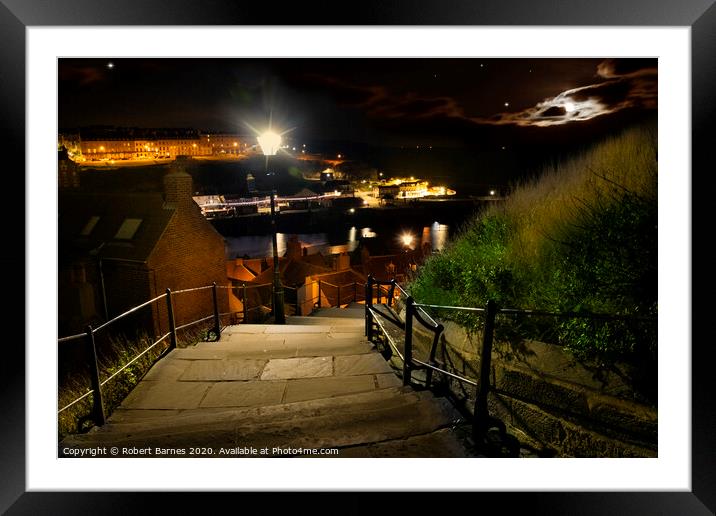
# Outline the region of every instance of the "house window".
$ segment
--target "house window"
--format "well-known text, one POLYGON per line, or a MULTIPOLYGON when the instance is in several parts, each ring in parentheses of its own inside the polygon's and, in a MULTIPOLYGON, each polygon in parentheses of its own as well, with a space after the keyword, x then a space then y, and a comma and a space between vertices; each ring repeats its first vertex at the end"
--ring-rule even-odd
POLYGON ((92 216, 88 221, 83 228, 80 233, 81 236, 88 236, 92 231, 96 225, 100 218, 99 216, 92 216))
POLYGON ((129 240, 133 238, 137 230, 142 222, 142 219, 129 218, 125 219, 117 232, 114 237, 116 239, 125 240, 129 240))

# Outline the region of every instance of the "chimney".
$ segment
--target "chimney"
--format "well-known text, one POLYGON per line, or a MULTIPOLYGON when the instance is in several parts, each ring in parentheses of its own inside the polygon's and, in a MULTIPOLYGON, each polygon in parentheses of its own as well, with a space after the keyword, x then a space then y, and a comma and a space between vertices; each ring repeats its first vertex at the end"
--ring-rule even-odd
POLYGON ((346 253, 342 253, 336 257, 335 262, 335 271, 341 271, 346 270, 350 268, 350 256, 346 253))
POLYGON ((184 169, 185 157, 178 156, 172 165, 169 172, 164 177, 164 191, 165 203, 178 207, 190 205, 193 201, 192 197, 193 189, 192 177, 184 169))
POLYGON ((295 235, 292 235, 287 242, 287 249, 286 256, 290 259, 296 260, 300 260, 302 255, 301 243, 295 235))

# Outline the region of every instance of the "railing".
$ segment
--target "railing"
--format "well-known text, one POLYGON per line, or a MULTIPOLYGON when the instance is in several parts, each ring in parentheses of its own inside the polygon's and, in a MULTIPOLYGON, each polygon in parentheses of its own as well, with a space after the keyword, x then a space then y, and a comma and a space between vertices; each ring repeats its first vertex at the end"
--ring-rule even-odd
POLYGON ((361 302, 362 288, 365 284, 354 281, 354 282, 341 285, 336 285, 324 280, 318 280, 318 308, 322 308, 322 293, 331 306, 341 307, 352 302, 356 303, 361 302), (335 304, 331 302, 331 297, 335 298, 335 304))
POLYGON ((84 333, 58 338, 58 344, 81 339, 85 339, 86 346, 85 350, 90 373, 90 389, 81 396, 58 410, 58 415, 92 394, 93 402, 91 417, 97 426, 105 424, 106 416, 102 388, 122 372, 160 343, 169 339, 169 347, 161 354, 160 359, 177 346, 177 332, 209 320, 213 319, 212 330, 215 340, 219 340, 221 332, 221 317, 229 314, 229 312, 219 313, 217 288, 233 288, 225 286, 219 286, 215 282, 211 285, 173 291, 167 288, 165 293, 132 308, 102 324, 94 328, 89 324, 84 333), (162 336, 103 381, 100 381, 98 362, 97 346, 95 340, 96 334, 113 324, 140 310, 162 299, 166 299, 166 312, 169 331, 162 336), (176 325, 172 296, 192 292, 201 291, 211 289, 213 309, 212 314, 179 326, 176 325))
POLYGON ((490 386, 490 373, 492 349, 494 340, 496 318, 498 314, 530 316, 549 316, 612 320, 655 321, 653 317, 644 317, 576 312, 555 312, 498 308, 494 300, 489 300, 484 308, 474 307, 448 306, 416 303, 409 293, 394 280, 388 281, 378 281, 369 275, 365 289, 365 334, 371 342, 374 337, 374 322, 383 332, 389 345, 403 363, 403 385, 411 385, 413 371, 426 370, 425 383, 426 389, 431 387, 433 371, 476 388, 473 415, 473 437, 476 443, 483 443, 490 428, 498 428, 504 437, 506 431, 504 423, 490 416, 487 403, 490 386), (484 315, 484 326, 482 334, 482 342, 479 350, 480 364, 477 381, 473 380, 439 367, 435 359, 438 342, 444 328, 425 309, 460 311, 484 315), (413 356, 413 324, 414 320, 433 334, 427 361, 419 360, 413 356), (390 310, 386 313, 376 308, 374 302, 381 306, 382 293, 385 293, 386 302, 384 306, 390 307, 395 305, 396 298, 404 298, 405 312, 405 321, 401 321, 396 311, 390 310), (403 353, 389 336, 383 320, 404 331, 403 353))
POLYGON ((262 308, 267 307, 273 312, 273 302, 274 298, 273 291, 273 283, 257 284, 248 284, 244 282, 240 285, 236 285, 225 287, 229 289, 236 290, 241 289, 241 294, 240 298, 242 305, 242 322, 246 323, 249 319, 249 313, 259 310, 262 308), (263 303, 258 303, 254 306, 250 308, 250 303, 248 299, 248 293, 249 289, 258 289, 265 288, 270 287, 270 295, 268 295, 268 305, 264 305, 263 303))

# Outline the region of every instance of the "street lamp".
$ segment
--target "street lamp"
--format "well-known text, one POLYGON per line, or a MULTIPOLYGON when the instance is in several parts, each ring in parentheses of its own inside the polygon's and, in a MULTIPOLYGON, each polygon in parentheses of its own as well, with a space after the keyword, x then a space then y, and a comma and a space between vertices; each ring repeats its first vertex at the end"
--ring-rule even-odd
MULTIPOLYGON (((270 198, 271 219, 272 233, 273 259, 273 283, 274 297, 273 302, 274 320, 275 324, 285 324, 284 303, 284 295, 282 286, 280 281, 279 264, 277 245, 277 228, 275 210, 275 196, 276 192, 275 189, 271 191, 270 198)), ((269 157, 276 154, 280 146, 281 140, 281 136, 271 131, 268 131, 257 137, 262 153, 266 156, 265 167, 265 171, 268 172, 268 163, 269 157)))

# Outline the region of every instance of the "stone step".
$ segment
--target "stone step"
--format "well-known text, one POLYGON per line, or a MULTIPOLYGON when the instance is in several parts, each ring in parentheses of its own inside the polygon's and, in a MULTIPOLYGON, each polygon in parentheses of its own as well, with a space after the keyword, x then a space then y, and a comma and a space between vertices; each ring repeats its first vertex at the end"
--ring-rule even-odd
POLYGON ((347 307, 341 308, 336 307, 326 308, 321 308, 314 311, 309 317, 314 318, 323 318, 330 317, 334 318, 357 319, 361 319, 364 317, 365 309, 365 305, 356 304, 352 304, 347 307))
POLYGON ((148 456, 160 456, 154 448, 169 448, 210 447, 214 449, 242 447, 267 448, 339 448, 363 445, 427 434, 459 422, 459 415, 447 401, 426 392, 417 393, 400 389, 385 389, 386 392, 374 392, 250 410, 215 411, 210 414, 199 411, 163 417, 150 417, 143 421, 107 424, 103 427, 87 434, 70 437, 61 443, 60 448, 70 446, 107 446, 149 448, 153 451, 148 456))
MULTIPOLYGON (((117 409, 107 421, 107 425, 130 425, 136 429, 166 426, 170 420, 176 426, 190 425, 203 422, 207 416, 218 419, 242 421, 246 424, 267 420, 278 421, 315 415, 322 411, 331 411, 347 413, 364 410, 367 406, 380 405, 388 408, 432 398, 432 394, 426 391, 418 392, 404 386, 397 386, 367 392, 353 393, 326 398, 307 400, 290 403, 264 406, 208 409, 203 408, 180 410, 167 410, 117 409)), ((101 429, 102 433, 113 431, 112 427, 106 426, 101 429)))
POLYGON ((360 328, 364 327, 364 310, 339 309, 335 308, 309 316, 290 316, 286 318, 287 324, 294 325, 320 325, 343 326, 352 326, 360 328))

